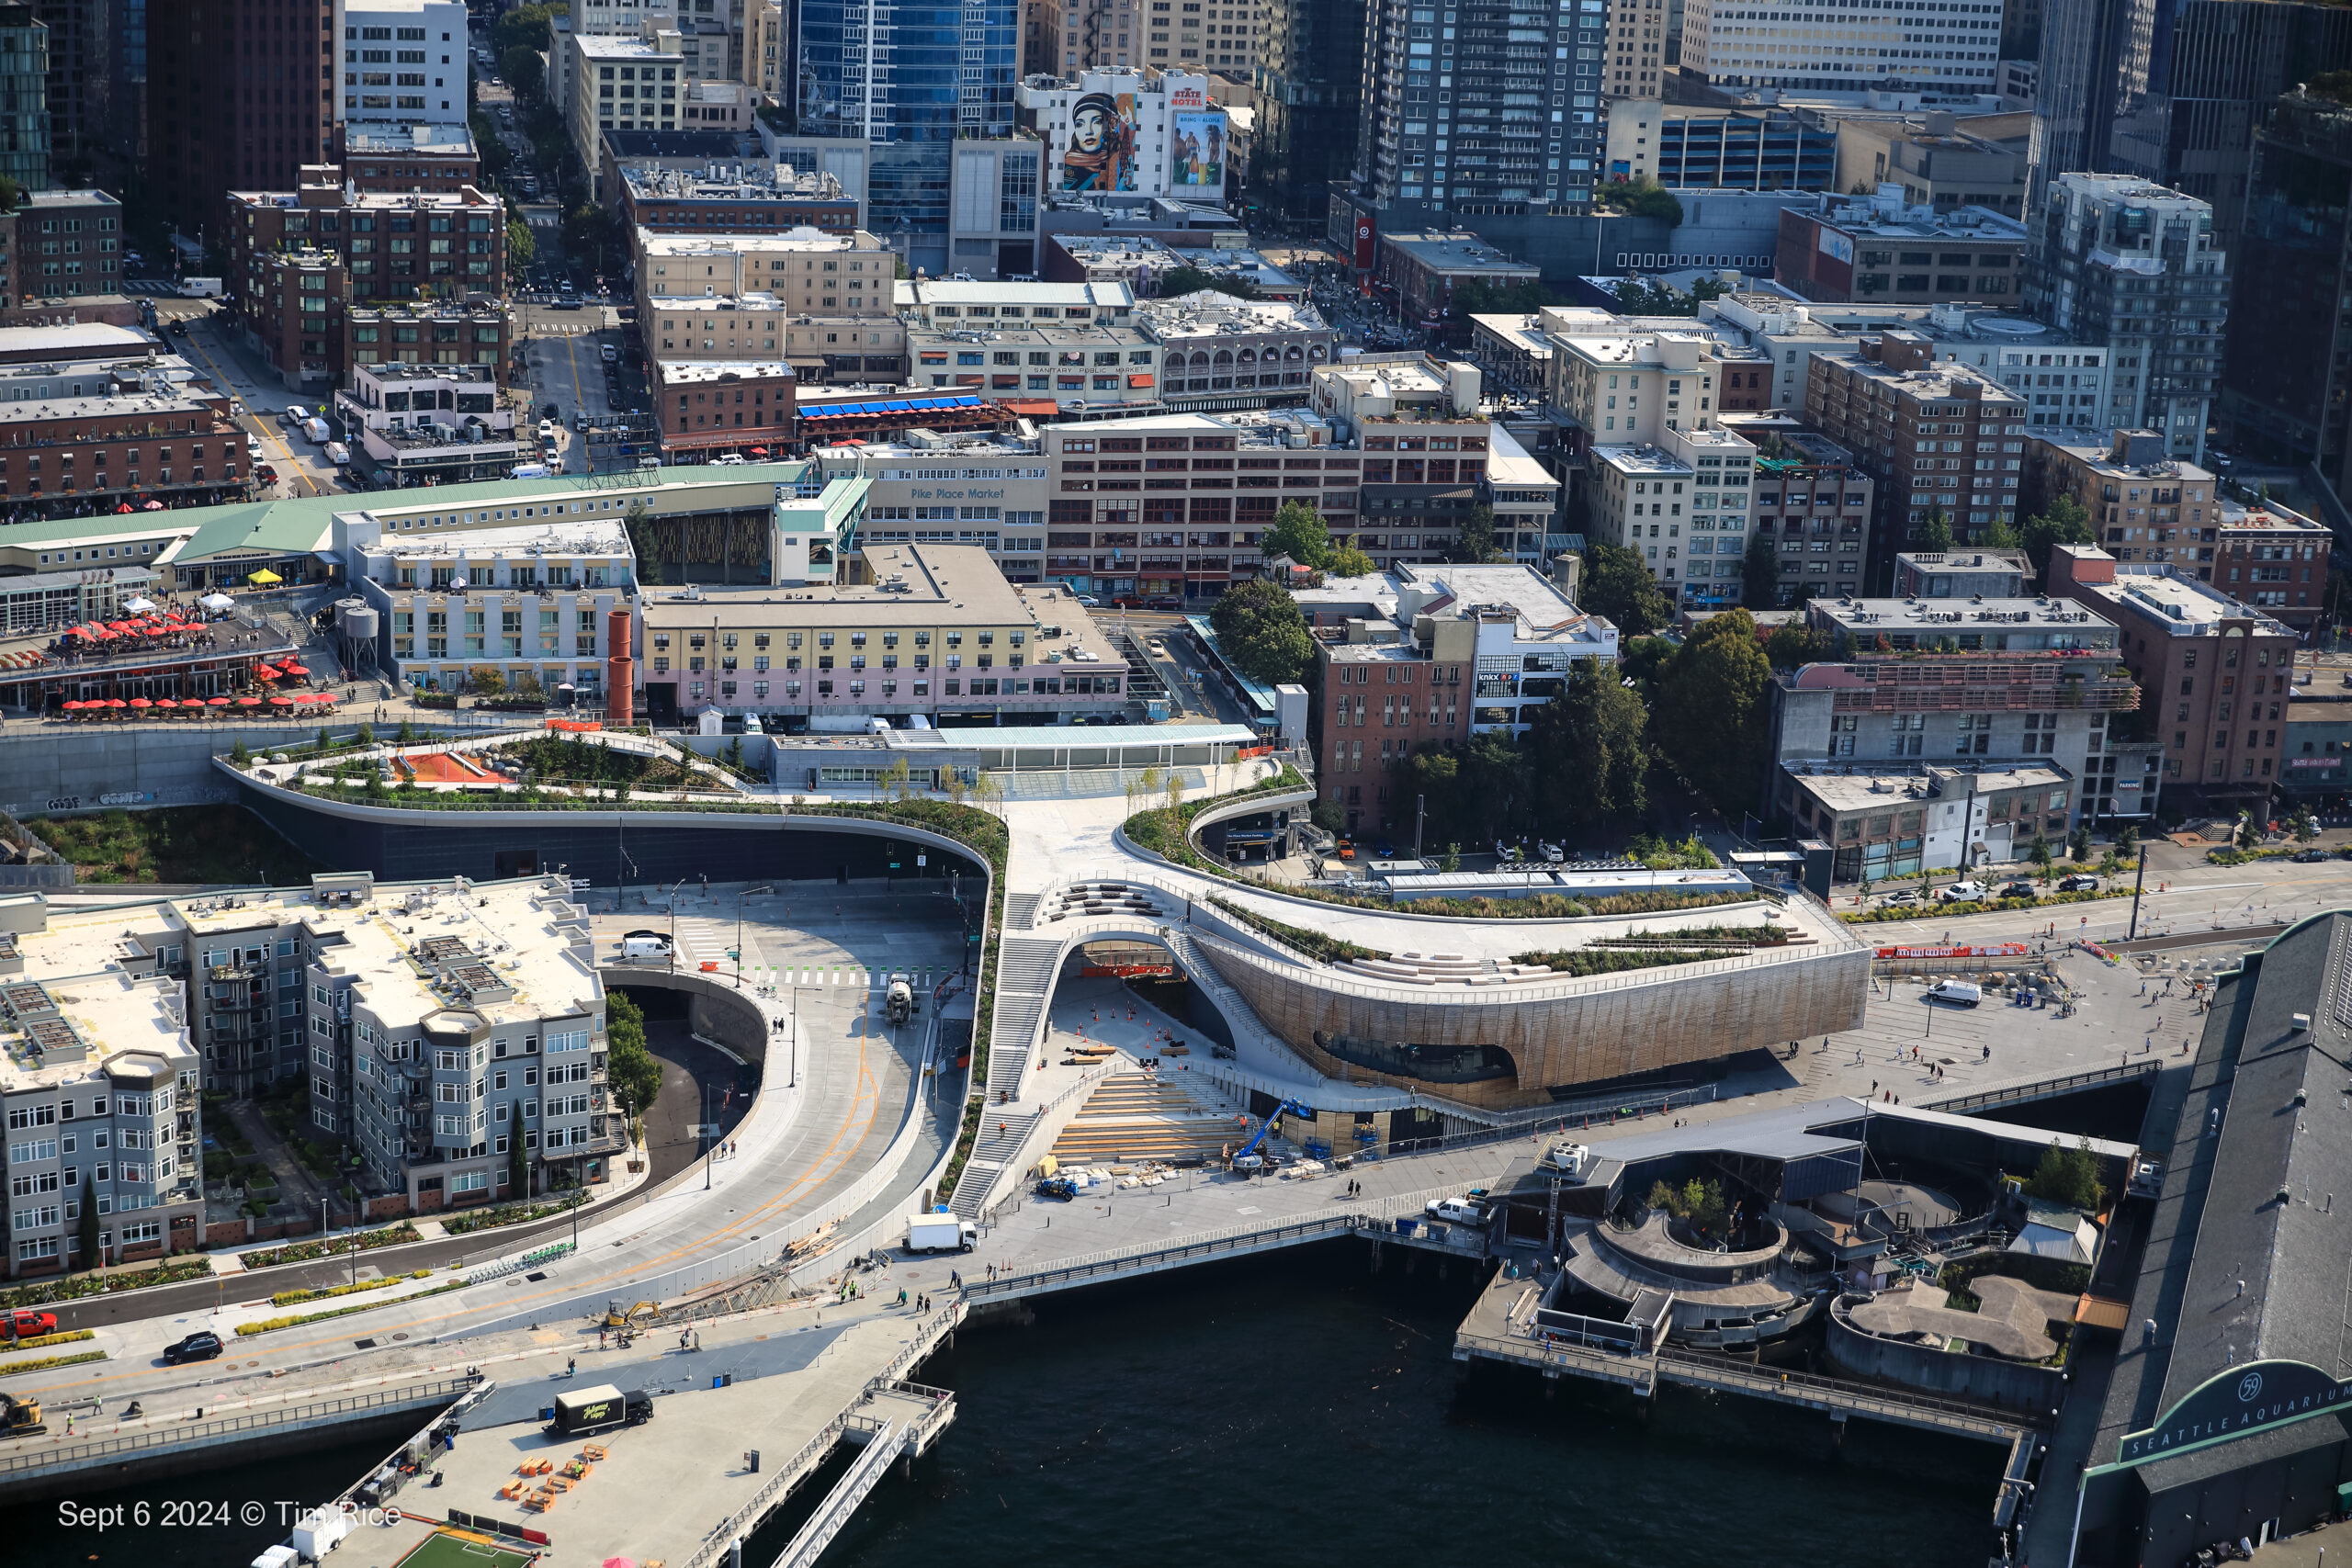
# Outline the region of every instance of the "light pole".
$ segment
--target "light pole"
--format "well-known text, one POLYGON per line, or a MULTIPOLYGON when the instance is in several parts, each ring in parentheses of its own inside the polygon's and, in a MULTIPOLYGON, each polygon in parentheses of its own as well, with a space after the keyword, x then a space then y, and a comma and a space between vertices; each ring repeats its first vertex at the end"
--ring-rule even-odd
POLYGON ((755 893, 774 893, 773 885, 763 885, 745 889, 739 897, 737 927, 734 957, 736 964, 735 981, 737 987, 741 988, 742 981, 743 957, 742 931, 743 901, 755 893))
POLYGON ((711 1190, 711 1157, 715 1150, 715 1141, 709 1121, 708 1087, 707 1083, 701 1087, 705 1111, 705 1121, 702 1125, 705 1146, 706 1176, 706 1191, 711 1190))
POLYGON ((670 946, 670 966, 673 971, 677 965, 677 908, 676 899, 678 892, 686 878, 682 876, 668 892, 671 921, 670 946))

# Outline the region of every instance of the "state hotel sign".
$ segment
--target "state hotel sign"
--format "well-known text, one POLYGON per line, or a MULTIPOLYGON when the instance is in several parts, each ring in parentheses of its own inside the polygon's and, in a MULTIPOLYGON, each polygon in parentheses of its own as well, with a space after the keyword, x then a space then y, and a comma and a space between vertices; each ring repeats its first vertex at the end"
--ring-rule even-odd
POLYGON ((2123 1436, 2119 1444, 2118 1466, 2132 1466, 2322 1415, 2352 1412, 2352 1380, 2337 1382, 2320 1369, 2300 1361, 2278 1359, 2248 1363, 2215 1376, 2188 1393, 2146 1430, 2123 1436))

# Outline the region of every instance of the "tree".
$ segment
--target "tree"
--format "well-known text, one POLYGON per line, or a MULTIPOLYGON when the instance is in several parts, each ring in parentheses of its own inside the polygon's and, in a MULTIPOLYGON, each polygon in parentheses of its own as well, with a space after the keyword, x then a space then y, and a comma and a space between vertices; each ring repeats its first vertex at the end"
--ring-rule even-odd
POLYGON ((2140 836, 2136 826, 2125 825, 2117 835, 2116 847, 2119 852, 2128 856, 2137 852, 2140 836))
POLYGON ((79 1249, 83 1266, 93 1269, 102 1267, 106 1261, 100 1254, 100 1229, 94 1178, 85 1174, 79 1202, 79 1249))
POLYGON ((1741 601, 1752 610, 1776 608, 1780 599, 1777 555, 1772 540, 1760 531, 1749 539, 1742 564, 1741 578, 1741 601))
POLYGON ((501 59, 513 48, 545 46, 549 40, 549 21, 555 15, 570 13, 568 3, 542 4, 524 5, 509 11, 492 25, 492 33, 494 51, 501 59))
POLYGON ((1584 608, 1612 622, 1623 638, 1645 637, 1668 623, 1673 610, 1637 550, 1590 541, 1584 550, 1583 594, 1584 608))
POLYGON ((1912 526, 1910 531, 1909 548, 1921 552, 1948 552, 1953 547, 1954 538, 1950 522, 1940 508, 1930 511, 1924 521, 1912 526))
POLYGON ((1640 176, 1630 180, 1611 182, 1594 186, 1593 204, 1600 210, 1656 219, 1676 227, 1684 220, 1680 201, 1648 176, 1640 176))
POLYGON ((1156 293, 1162 298, 1173 298, 1207 290, 1242 300, 1253 300, 1262 298, 1262 291, 1253 283, 1240 277, 1211 273, 1191 265, 1181 265, 1159 275, 1156 293))
POLYGON ((536 257, 536 243, 528 224, 518 215, 509 217, 506 224, 507 261, 510 269, 526 269, 534 264, 536 257))
POLYGON ((2045 1149, 2031 1178, 2024 1183, 2024 1190, 2029 1196, 2067 1205, 2095 1215, 2104 1210, 2105 1189, 2098 1179, 2098 1161, 2086 1136, 2074 1149, 2054 1143, 2045 1149))
POLYGON ((249 766, 252 761, 251 754, 244 741, 241 739, 234 743, 231 755, 231 760, 233 765, 242 768, 249 766))
POLYGON ((626 1103, 633 1115, 641 1117, 651 1108, 661 1089, 662 1064, 649 1050, 641 1010, 626 993, 616 989, 607 991, 608 1082, 614 1096, 626 1103))
POLYGON ((1327 575, 1339 578, 1351 578, 1370 575, 1377 570, 1374 559, 1358 547, 1354 535, 1342 543, 1334 545, 1325 569, 1327 575))
POLYGON ((2299 803, 2290 819, 2290 832, 2299 843, 2309 844, 2317 838, 2320 829, 2308 804, 2299 803))
POLYGON ((2078 863, 2087 863, 2091 859, 2093 848, 2090 828, 2086 824, 2077 827, 2070 843, 2070 858, 2078 863))
POLYGON ((1827 638, 1819 631, 1792 621, 1777 627, 1766 639, 1764 646, 1769 662, 1777 670, 1791 670, 1822 660, 1828 654, 1827 638))
POLYGON ((1313 642, 1305 619, 1289 592, 1279 584, 1261 580, 1235 585, 1218 598, 1209 617, 1225 657, 1246 676, 1269 685, 1300 681, 1313 655, 1313 642))
POLYGON ((1476 564, 1489 563, 1499 558, 1493 511, 1487 505, 1481 503, 1474 506, 1459 526, 1451 553, 1457 561, 1476 564))
POLYGON ((2007 523, 1997 519, 1976 533, 1973 542, 1989 548, 2013 550, 2021 547, 2022 538, 2017 528, 2007 523))
POLYGON ((2050 873, 2053 857, 2052 847, 2045 833, 2037 830, 2030 841, 2026 857, 2035 864, 2045 878, 2050 873))
POLYGON ((2043 513, 2026 521, 2020 533, 2022 544, 2038 579, 2045 582, 2052 548, 2059 544, 2089 544, 2096 541, 2087 511, 2070 497, 2062 495, 2054 498, 2043 513))
POLYGON ((1764 766, 1764 693, 1770 677, 1769 662, 1757 638, 1754 620, 1745 609, 1737 609, 1712 617, 1698 627, 1660 674, 1652 716, 1657 740, 1688 779, 1729 817, 1748 809, 1757 800, 1764 766))
POLYGON ((1555 296, 1538 280, 1497 285, 1474 278, 1455 286, 1449 294, 1447 305, 1455 317, 1464 319, 1480 314, 1530 315, 1556 301, 1555 296))
POLYGON ((414 744, 418 737, 413 721, 405 719, 401 722, 395 737, 396 743, 401 745, 414 744))
POLYGON ((499 57, 501 73, 521 99, 535 100, 542 95, 545 85, 545 60, 537 50, 520 44, 504 51, 499 57))
POLYGON ((1533 713, 1525 745, 1533 777, 1547 784, 1537 795, 1539 829, 1555 835, 1570 836, 1597 827, 1604 818, 1638 817, 1645 808, 1649 752, 1646 709, 1637 694, 1623 684, 1615 667, 1587 659, 1578 660, 1563 690, 1533 713))
POLYGON ((1283 555, 1302 566, 1319 570, 1325 568, 1332 552, 1328 526, 1313 505, 1294 501, 1283 502, 1272 525, 1261 535, 1261 553, 1269 559, 1283 555))
POLYGON ((2260 825, 2251 811, 2240 810, 2233 840, 2238 848, 2248 850, 2259 847, 2261 836, 2260 825))
POLYGON ((468 678, 478 693, 489 696, 502 695, 506 686, 503 672, 494 665, 480 664, 468 668, 468 678))

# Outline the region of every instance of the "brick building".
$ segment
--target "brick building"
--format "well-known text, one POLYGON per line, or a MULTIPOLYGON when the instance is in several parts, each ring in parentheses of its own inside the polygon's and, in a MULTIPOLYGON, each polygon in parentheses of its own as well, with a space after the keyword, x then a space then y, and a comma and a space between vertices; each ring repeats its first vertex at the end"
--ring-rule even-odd
POLYGON ((665 460, 696 462, 729 453, 763 457, 795 443, 795 396, 797 383, 792 366, 783 361, 656 361, 652 369, 651 398, 665 460))
POLYGON ((348 373, 358 366, 406 364, 473 367, 475 373, 505 388, 508 379, 510 321, 504 310, 492 301, 390 301, 352 302, 344 312, 342 346, 335 365, 339 380, 348 380, 348 373))
POLYGON ((160 501, 167 506, 209 504, 246 500, 248 474, 242 432, 228 419, 224 399, 217 393, 183 391, 160 374, 142 379, 126 371, 111 371, 93 379, 90 394, 0 404, 0 492, 14 513, 40 517, 67 510, 107 511, 160 501))
POLYGON ((835 236, 853 234, 860 225, 861 204, 832 174, 770 161, 705 165, 698 169, 666 166, 658 162, 615 158, 605 166, 604 187, 616 198, 621 220, 631 229, 679 233, 776 233, 804 225, 835 236))
POLYGON ((2276 784, 2296 637, 2285 624, 2198 581, 2175 563, 2122 563, 2097 546, 2057 546, 2052 552, 2046 584, 2052 595, 2075 599, 2119 626, 2124 660, 2143 692, 2143 710, 2164 749, 2166 788, 2186 788, 2212 805, 2261 800, 2276 784))
POLYGON ((1957 541, 1998 522, 2015 526, 2025 444, 2025 401, 1991 380, 1934 362, 1932 344, 1919 333, 1905 331, 1865 336, 1852 354, 1816 354, 1811 357, 1805 400, 1809 422, 1855 456, 1861 469, 1875 479, 1870 557, 1873 563, 1870 592, 1882 592, 1894 555, 1914 544, 1914 531, 1934 514, 1946 518, 1957 541))
POLYGON ((314 164, 301 169, 299 188, 230 192, 229 288, 243 300, 252 298, 260 256, 285 247, 312 246, 342 257, 349 276, 351 299, 413 299, 424 291, 442 298, 503 295, 506 211, 503 199, 468 185, 454 192, 364 191, 347 186, 342 165, 314 164))
POLYGON ((52 299, 116 293, 123 284, 121 206, 117 198, 100 190, 52 190, 24 194, 15 210, 0 219, 0 259, 6 259, 6 303, 23 306, 52 299))
POLYGON ((469 128, 463 124, 398 124, 360 122, 343 127, 339 157, 346 178, 364 193, 422 191, 454 195, 467 186, 480 185, 480 159, 469 128))
POLYGON ((341 258, 330 252, 306 247, 296 250, 275 250, 257 256, 246 274, 245 297, 239 304, 247 343, 264 357, 288 389, 332 385, 339 377, 349 280, 341 258))

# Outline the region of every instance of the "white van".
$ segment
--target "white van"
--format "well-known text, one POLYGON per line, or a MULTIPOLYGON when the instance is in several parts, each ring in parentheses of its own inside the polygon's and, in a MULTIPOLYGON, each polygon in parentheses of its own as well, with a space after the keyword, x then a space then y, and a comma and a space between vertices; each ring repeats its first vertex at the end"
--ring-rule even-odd
POLYGON ((727 453, 718 456, 713 459, 714 466, 742 466, 747 459, 740 453, 727 453))
POLYGON ((668 961, 672 954, 671 943, 659 937, 630 937, 623 939, 620 944, 620 957, 622 961, 631 963, 663 963, 668 961))
POLYGON ((1982 987, 1975 983, 1953 979, 1939 980, 1930 987, 1926 993, 1930 1001, 1963 1007, 1974 1007, 1982 1002, 1982 987))

